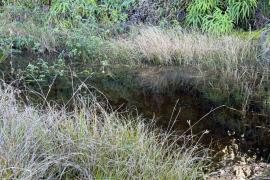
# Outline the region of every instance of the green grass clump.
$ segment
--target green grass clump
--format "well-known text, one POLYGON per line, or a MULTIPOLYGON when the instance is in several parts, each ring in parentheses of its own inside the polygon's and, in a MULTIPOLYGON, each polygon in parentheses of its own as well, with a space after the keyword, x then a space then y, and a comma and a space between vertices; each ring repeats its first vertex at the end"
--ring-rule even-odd
MULTIPOLYGON (((53 179, 106 179, 110 178, 121 179, 196 179, 203 176, 202 170, 206 157, 205 151, 199 151, 197 143, 190 145, 190 140, 186 137, 177 137, 185 140, 183 144, 177 146, 176 141, 171 135, 159 133, 145 125, 140 117, 123 116, 116 112, 111 111, 109 112, 102 108, 101 104, 94 101, 90 103, 80 103, 74 111, 68 112, 63 108, 58 110, 51 107, 47 109, 40 110, 33 106, 19 104, 15 98, 17 92, 9 86, 4 86, 0 91, 0 179, 53 179)), ((83 100, 80 102, 87 102, 83 100)))

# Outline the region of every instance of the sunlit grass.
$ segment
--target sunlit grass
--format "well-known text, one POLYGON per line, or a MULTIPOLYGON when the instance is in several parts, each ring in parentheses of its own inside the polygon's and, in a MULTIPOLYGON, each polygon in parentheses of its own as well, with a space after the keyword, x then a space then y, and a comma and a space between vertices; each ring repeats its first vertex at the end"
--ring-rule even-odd
POLYGON ((219 37, 193 32, 186 32, 175 29, 163 29, 156 27, 146 26, 133 27, 135 30, 131 33, 129 37, 121 39, 117 42, 122 46, 129 47, 138 53, 143 55, 146 61, 151 64, 161 64, 170 65, 175 64, 179 65, 186 64, 206 64, 214 66, 235 66, 245 60, 252 59, 256 60, 256 55, 251 43, 251 41, 241 39, 235 36, 223 36, 219 37))

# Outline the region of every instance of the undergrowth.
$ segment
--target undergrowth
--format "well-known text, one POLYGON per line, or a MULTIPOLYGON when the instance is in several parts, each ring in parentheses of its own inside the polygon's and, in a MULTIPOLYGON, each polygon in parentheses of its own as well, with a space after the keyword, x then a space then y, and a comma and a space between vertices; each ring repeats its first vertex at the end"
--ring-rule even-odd
MULTIPOLYGON (((253 17, 258 4, 257 0, 245 0, 240 2, 232 0, 221 1, 217 0, 211 1, 190 0, 178 2, 172 0, 168 2, 161 0, 154 2, 150 0, 127 0, 113 1, 109 0, 103 1, 71 0, 66 1, 58 0, 54 1, 50 4, 45 1, 35 1, 31 0, 23 1, 16 1, 2 0, 0 6, 0 58, 3 59, 9 54, 27 50, 38 54, 47 53, 63 53, 67 56, 72 58, 94 60, 104 60, 112 54, 117 54, 111 51, 117 48, 111 41, 111 39, 129 31, 130 27, 139 23, 147 23, 144 19, 151 18, 151 12, 158 16, 157 20, 152 24, 159 25, 164 28, 173 27, 176 29, 184 29, 194 28, 199 31, 220 36, 232 32, 234 28, 243 25, 244 28, 253 17), (145 14, 145 8, 149 9, 150 8, 149 14, 145 14)), ((118 56, 109 58, 116 60, 120 58, 122 63, 122 56, 118 56)), ((262 7, 261 2, 258 7, 262 7)))

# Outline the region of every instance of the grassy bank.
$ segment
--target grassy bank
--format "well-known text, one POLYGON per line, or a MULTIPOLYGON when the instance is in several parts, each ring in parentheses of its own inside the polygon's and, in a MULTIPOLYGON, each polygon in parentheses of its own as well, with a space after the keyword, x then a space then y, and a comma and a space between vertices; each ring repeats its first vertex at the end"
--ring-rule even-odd
POLYGON ((198 145, 192 142, 186 137, 179 137, 176 139, 183 139, 185 143, 176 146, 173 136, 166 134, 159 133, 145 125, 140 117, 123 116, 116 112, 106 111, 99 102, 81 100, 76 109, 72 112, 68 112, 63 108, 58 110, 51 107, 47 109, 40 110, 36 107, 18 103, 15 97, 18 92, 8 86, 4 85, 0 92, 0 177, 3 179, 23 179, 56 178, 75 178, 90 179, 94 178, 139 179, 143 178, 168 179, 195 179, 203 176, 204 161, 206 157, 206 152, 198 151, 198 145))
MULTIPOLYGON (((194 64, 206 64, 211 65, 211 68, 227 66, 234 67, 243 61, 256 61, 257 56, 256 45, 247 38, 245 39, 241 38, 236 35, 230 35, 226 34, 218 36, 197 30, 183 29, 180 25, 163 28, 160 26, 139 25, 126 22, 127 14, 123 12, 113 19, 102 20, 94 13, 87 19, 83 19, 89 12, 87 10, 94 5, 84 5, 74 4, 72 8, 68 1, 66 4, 56 4, 49 9, 41 4, 34 4, 29 7, 18 2, 14 3, 6 3, 1 7, 0 18, 0 51, 3 58, 8 56, 17 52, 23 52, 27 51, 37 55, 48 54, 55 54, 62 57, 76 59, 76 61, 82 61, 94 64, 122 64, 134 66, 135 65, 171 65, 194 64), (77 9, 81 8, 85 8, 85 15, 77 9)), ((103 8, 98 6, 99 10, 93 11, 102 12, 103 8)), ((110 13, 110 10, 103 10, 110 13)))
MULTIPOLYGON (((109 64, 126 64, 130 65, 147 64, 161 64, 166 65, 186 63, 196 63, 200 60, 210 64, 217 63, 227 64, 232 63, 234 66, 239 60, 256 59, 256 55, 250 41, 239 38, 235 35, 229 36, 227 32, 218 36, 214 33, 203 31, 203 27, 190 29, 190 27, 183 24, 164 26, 153 23, 157 26, 138 26, 142 21, 136 23, 130 20, 134 14, 130 14, 129 11, 143 8, 143 2, 135 0, 114 2, 107 1, 101 2, 89 2, 77 0, 75 1, 56 1, 50 6, 43 2, 28 1, 24 2, 16 1, 12 2, 8 1, 4 1, 0 6, 0 54, 3 58, 13 53, 28 51, 38 55, 47 54, 54 54, 68 58, 75 58, 79 61, 86 61, 90 63, 109 64)), ((175 9, 178 5, 181 10, 192 8, 199 8, 190 2, 171 4, 168 8, 175 9)), ((148 0, 147 3, 157 6, 166 2, 154 3, 148 0)), ((174 17, 176 12, 171 11, 171 16, 174 17)), ((186 19, 188 22, 190 17, 188 14, 186 19)), ((171 21, 178 21, 168 18, 171 21)), ((192 15, 196 19, 197 15, 192 15)), ((159 20, 161 24, 161 16, 159 20)), ((193 24, 196 22, 189 22, 193 24)))

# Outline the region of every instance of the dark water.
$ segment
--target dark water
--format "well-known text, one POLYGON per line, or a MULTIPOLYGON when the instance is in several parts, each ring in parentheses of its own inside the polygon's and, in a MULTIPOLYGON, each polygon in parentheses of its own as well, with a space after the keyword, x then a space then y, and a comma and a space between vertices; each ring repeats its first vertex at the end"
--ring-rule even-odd
MULTIPOLYGON (((11 65, 9 60, 1 68, 4 75, 3 78, 7 81, 17 80, 12 83, 24 90, 33 89, 46 96, 49 91, 47 101, 55 101, 59 103, 67 103, 74 93, 78 92, 82 94, 87 94, 92 93, 101 99, 107 98, 114 109, 127 110, 140 114, 144 117, 150 119, 155 118, 159 127, 165 130, 172 129, 180 134, 185 133, 189 133, 198 134, 206 130, 210 131, 200 140, 207 146, 211 144, 211 148, 218 151, 227 146, 234 140, 239 145, 239 151, 243 153, 256 154, 258 158, 262 157, 267 161, 270 150, 270 135, 269 118, 267 114, 263 113, 249 111, 244 113, 241 109, 241 102, 237 102, 231 95, 223 94, 213 94, 212 90, 206 88, 211 78, 193 67, 186 68, 174 67, 155 67, 135 68, 116 66, 113 67, 95 66, 89 63, 83 63, 65 62, 71 66, 54 66, 49 63, 46 72, 41 69, 44 65, 38 65, 35 72, 31 72, 34 78, 25 75, 25 72, 30 73, 27 69, 27 64, 25 58, 14 58, 11 65), (56 73, 64 69, 64 75, 56 73), (23 81, 17 79, 23 77, 23 81)), ((30 58, 27 62, 35 64, 37 61, 30 58)), ((37 95, 32 95, 32 101, 38 100, 37 95)))

